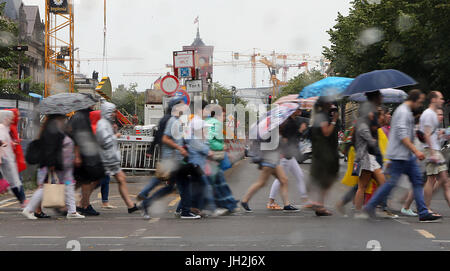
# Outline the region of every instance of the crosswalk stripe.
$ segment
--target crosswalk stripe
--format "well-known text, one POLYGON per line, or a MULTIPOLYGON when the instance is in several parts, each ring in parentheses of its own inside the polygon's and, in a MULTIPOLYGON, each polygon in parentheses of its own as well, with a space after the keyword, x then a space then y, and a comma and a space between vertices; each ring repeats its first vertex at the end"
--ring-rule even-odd
POLYGON ((415 229, 415 231, 416 231, 422 235, 426 238, 431 239, 435 239, 436 237, 434 235, 427 231, 422 229, 415 229))
POLYGON ((180 200, 180 196, 178 195, 175 199, 170 202, 168 206, 171 207, 175 206, 180 200))

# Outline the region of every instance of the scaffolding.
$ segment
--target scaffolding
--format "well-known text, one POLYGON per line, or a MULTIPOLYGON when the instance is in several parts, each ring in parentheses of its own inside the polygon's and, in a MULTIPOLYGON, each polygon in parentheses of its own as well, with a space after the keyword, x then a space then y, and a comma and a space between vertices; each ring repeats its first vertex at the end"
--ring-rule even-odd
POLYGON ((45 93, 45 97, 58 93, 69 92, 74 92, 74 21, 73 0, 46 0, 45 7, 45 93), (61 8, 55 8, 55 5, 61 5, 61 8))

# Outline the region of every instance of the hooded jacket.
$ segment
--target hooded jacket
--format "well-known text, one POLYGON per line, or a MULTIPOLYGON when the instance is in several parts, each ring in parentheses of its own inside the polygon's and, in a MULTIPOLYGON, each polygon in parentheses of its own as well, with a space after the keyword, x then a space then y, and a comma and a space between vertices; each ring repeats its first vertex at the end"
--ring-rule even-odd
POLYGON ((14 108, 15 109, 7 109, 5 110, 12 111, 14 115, 12 122, 10 126, 10 133, 12 140, 16 142, 17 144, 13 146, 13 151, 14 151, 19 172, 20 172, 24 171, 27 167, 24 156, 22 147, 20 143, 21 140, 20 140, 17 127, 19 121, 20 113, 18 109, 14 108))
POLYGON ((101 119, 101 110, 98 110, 90 112, 90 118, 92 130, 94 134, 96 134, 97 126, 98 121, 101 119))
POLYGON ((100 154, 102 161, 105 166, 116 166, 120 165, 120 154, 117 141, 112 124, 115 122, 112 116, 116 109, 116 107, 113 103, 105 102, 101 106, 101 118, 97 124, 97 130, 96 137, 99 144, 101 148, 100 154))

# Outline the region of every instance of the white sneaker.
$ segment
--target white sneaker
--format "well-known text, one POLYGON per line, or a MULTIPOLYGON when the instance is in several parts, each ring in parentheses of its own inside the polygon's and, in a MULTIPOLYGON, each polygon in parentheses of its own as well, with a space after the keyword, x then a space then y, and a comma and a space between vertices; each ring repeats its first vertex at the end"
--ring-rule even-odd
POLYGON ((75 213, 68 213, 66 217, 68 219, 83 219, 86 217, 82 215, 77 212, 75 213))
POLYGON ((217 208, 213 213, 212 215, 213 217, 222 216, 228 213, 228 210, 223 208, 217 208))
POLYGON ((415 217, 419 215, 410 209, 408 209, 402 208, 401 211, 401 213, 407 216, 415 217))
POLYGON ((354 215, 354 219, 368 219, 369 217, 366 213, 362 212, 355 212, 354 215))
POLYGON ((23 213, 21 214, 27 218, 27 219, 34 220, 39 219, 33 214, 35 213, 31 213, 29 212, 25 209, 20 213, 23 213))

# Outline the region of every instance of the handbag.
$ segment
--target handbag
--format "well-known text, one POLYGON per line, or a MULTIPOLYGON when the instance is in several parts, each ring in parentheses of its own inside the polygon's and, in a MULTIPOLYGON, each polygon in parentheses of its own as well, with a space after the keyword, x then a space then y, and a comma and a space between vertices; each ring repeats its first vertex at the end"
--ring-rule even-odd
POLYGON ((352 176, 358 176, 358 178, 361 174, 362 168, 361 169, 361 164, 362 163, 358 162, 355 161, 353 165, 352 176))
POLYGON ((48 183, 44 183, 43 188, 43 193, 42 208, 61 208, 65 207, 65 184, 59 184, 59 180, 55 172, 50 172, 47 176, 48 183), (51 182, 54 181, 55 183, 51 182))
POLYGON ((212 161, 213 160, 219 162, 223 160, 225 156, 225 151, 213 151, 212 161))
POLYGON ((220 167, 221 170, 225 171, 231 168, 232 166, 232 165, 228 157, 228 154, 225 153, 224 158, 220 163, 219 167, 220 167))
POLYGON ((155 174, 155 177, 161 180, 168 180, 170 176, 171 171, 169 170, 171 169, 166 166, 164 166, 161 162, 157 162, 155 174))

